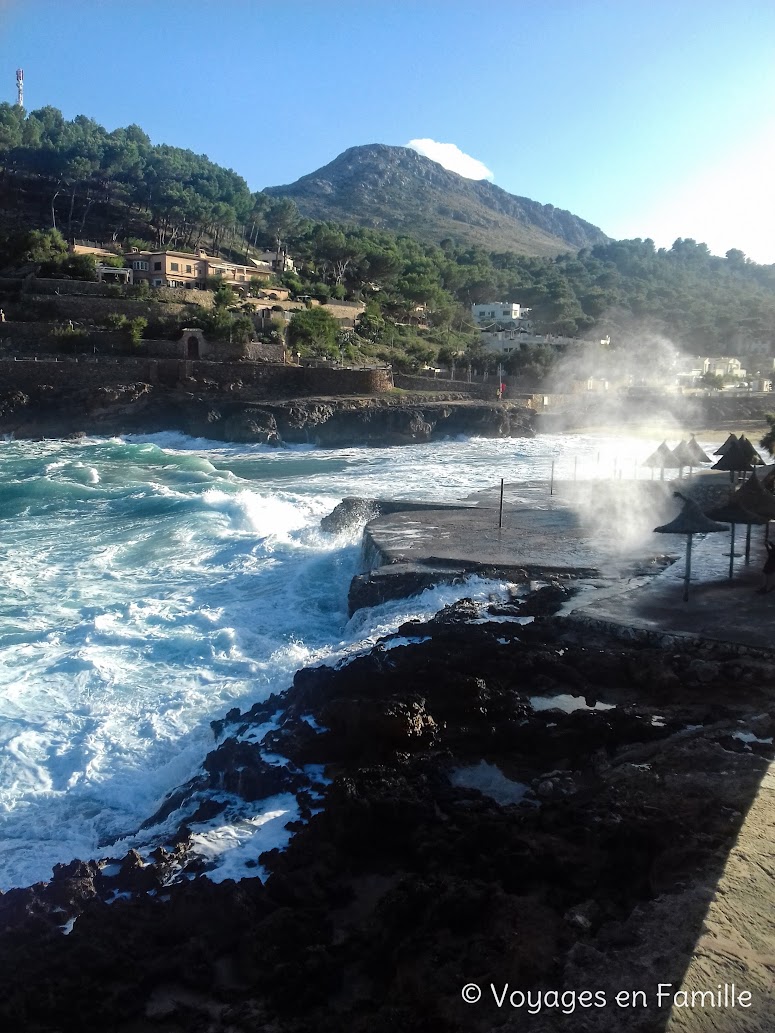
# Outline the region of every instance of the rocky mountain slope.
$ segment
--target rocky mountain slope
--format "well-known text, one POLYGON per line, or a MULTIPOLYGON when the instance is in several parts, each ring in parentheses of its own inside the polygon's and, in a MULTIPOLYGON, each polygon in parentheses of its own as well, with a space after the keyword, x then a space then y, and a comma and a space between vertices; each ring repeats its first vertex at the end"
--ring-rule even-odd
POLYGON ((469 180, 408 148, 374 144, 349 148, 327 165, 291 184, 266 188, 266 193, 292 198, 304 215, 315 220, 347 222, 409 234, 436 243, 445 238, 487 246, 491 250, 510 250, 535 255, 548 256, 608 241, 602 230, 564 210, 511 194, 489 182, 469 180))

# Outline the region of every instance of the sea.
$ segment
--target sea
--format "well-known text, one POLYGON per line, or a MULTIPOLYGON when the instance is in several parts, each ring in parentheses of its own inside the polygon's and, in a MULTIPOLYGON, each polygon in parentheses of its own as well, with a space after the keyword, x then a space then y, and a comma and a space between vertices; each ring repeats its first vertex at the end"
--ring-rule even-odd
MULTIPOLYGON (((351 577, 362 569, 361 526, 333 535, 320 531, 319 521, 347 495, 453 501, 506 480, 546 486, 552 477, 649 476, 639 465, 659 439, 616 435, 547 435, 529 439, 461 439, 399 447, 331 449, 225 444, 169 433, 104 439, 0 442, 0 890, 50 879, 53 866, 79 859, 123 856, 130 847, 148 852, 168 837, 173 824, 141 828, 170 792, 194 776, 215 743, 211 722, 288 687, 300 666, 336 663, 365 650, 411 617, 427 617, 462 595, 483 599, 506 592, 506 584, 472 577, 465 586, 444 586, 347 616, 347 592, 351 577)), ((214 880, 258 873, 243 865, 261 849, 285 843, 296 802, 287 795, 257 805, 231 800, 223 816, 193 831, 196 847, 210 863, 214 880)))

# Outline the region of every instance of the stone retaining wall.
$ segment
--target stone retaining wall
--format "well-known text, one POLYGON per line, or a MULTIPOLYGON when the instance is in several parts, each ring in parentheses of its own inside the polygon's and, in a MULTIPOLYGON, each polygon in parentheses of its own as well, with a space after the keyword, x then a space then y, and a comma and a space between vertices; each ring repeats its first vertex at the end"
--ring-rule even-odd
POLYGON ((121 353, 130 349, 129 338, 127 332, 86 328, 86 332, 73 338, 61 337, 54 333, 57 324, 38 321, 16 322, 7 321, 0 323, 0 352, 7 353, 47 356, 65 354, 91 353, 95 350, 100 353, 121 353))
POLYGON ((465 394, 471 397, 495 401, 497 385, 494 379, 491 384, 469 383, 465 381, 425 377, 395 373, 394 378, 395 387, 411 391, 458 392, 465 394))
POLYGON ((142 317, 150 321, 171 316, 188 319, 195 326, 199 307, 193 304, 186 305, 177 303, 136 300, 125 298, 24 294, 19 298, 9 299, 2 304, 7 318, 17 322, 44 319, 65 321, 69 320, 94 322, 102 320, 112 313, 124 315, 130 318, 142 317))
POLYGON ((135 382, 161 383, 170 386, 186 381, 207 381, 223 389, 240 381, 242 386, 238 396, 247 400, 268 400, 287 397, 322 395, 334 396, 379 394, 393 387, 389 370, 332 370, 249 362, 213 362, 124 356, 115 359, 80 357, 28 359, 0 358, 0 379, 5 391, 20 390, 29 392, 43 384, 61 388, 93 388, 135 382))
MULTIPOLYGON (((57 279, 29 276, 25 278, 15 277, 0 277, 0 293, 22 292, 26 295, 31 294, 112 298, 118 300, 144 300, 133 297, 135 287, 87 281, 57 279)), ((164 287, 151 289, 148 300, 162 303, 193 304, 209 309, 213 307, 214 298, 213 291, 164 287)))

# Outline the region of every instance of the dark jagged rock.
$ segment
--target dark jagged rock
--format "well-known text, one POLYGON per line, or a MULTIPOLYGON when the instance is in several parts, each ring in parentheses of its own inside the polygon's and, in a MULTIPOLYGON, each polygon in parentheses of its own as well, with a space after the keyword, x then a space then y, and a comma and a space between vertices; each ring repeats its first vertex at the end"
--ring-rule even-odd
POLYGON ((520 606, 520 616, 550 616, 559 611, 562 607, 573 595, 576 589, 556 582, 551 584, 543 586, 532 592, 523 600, 520 606))
MULTIPOLYGON (((599 987, 609 993, 631 986, 680 981, 716 880, 773 751, 772 744, 743 742, 734 733, 748 727, 765 739, 775 726, 771 672, 762 661, 713 645, 699 658, 688 648, 659 649, 636 639, 627 645, 569 621, 542 617, 527 625, 480 622, 483 607, 464 599, 427 622, 409 622, 399 633, 416 641, 399 645, 389 640, 343 664, 302 669, 287 692, 228 716, 215 730, 228 736, 206 759, 203 772, 213 788, 254 800, 280 792, 295 792, 301 816, 288 848, 254 857, 270 877, 214 884, 205 877, 187 839, 146 859, 134 851, 110 867, 87 861, 58 867, 51 882, 0 896, 0 1020, 5 1028, 41 1033, 53 1029, 204 1029, 217 1033, 341 1033, 489 1030, 508 1020, 533 1033, 568 1033, 568 1016, 555 1007, 535 1016, 501 1011, 485 999, 475 1010, 460 1000, 461 987, 468 981, 529 989, 599 987), (323 763, 330 783, 311 792, 302 766, 323 763), (259 743, 235 737, 271 720, 277 725, 259 743), (288 756, 290 767, 268 765, 266 751, 288 756), (553 709, 539 709, 536 697, 562 696, 553 709)), ((665 1013, 600 1012, 592 1033, 662 1033, 665 1013)), ((201 818, 214 815, 219 795, 199 800, 201 818)))
POLYGON ((392 599, 408 598, 440 584, 450 584, 459 583, 465 578, 466 573, 457 568, 430 567, 417 564, 393 564, 386 567, 381 567, 353 578, 348 591, 348 610, 351 617, 358 609, 375 606, 392 599))
POLYGON ((259 745, 229 738, 206 758, 203 766, 210 778, 210 789, 227 791, 248 801, 260 800, 284 792, 291 792, 309 783, 304 776, 290 772, 286 766, 267 763, 262 757, 259 745))
POLYGON ((173 430, 216 440, 271 444, 308 443, 329 447, 408 444, 464 434, 491 436, 532 436, 533 411, 518 405, 467 401, 456 403, 414 403, 378 396, 321 399, 307 398, 285 401, 248 402, 232 399, 224 388, 214 392, 203 382, 173 388, 143 383, 117 383, 109 387, 81 388, 75 380, 72 387, 55 389, 42 383, 27 394, 17 391, 0 394, 0 431, 20 438, 59 437, 85 433, 96 434, 145 433, 173 430))

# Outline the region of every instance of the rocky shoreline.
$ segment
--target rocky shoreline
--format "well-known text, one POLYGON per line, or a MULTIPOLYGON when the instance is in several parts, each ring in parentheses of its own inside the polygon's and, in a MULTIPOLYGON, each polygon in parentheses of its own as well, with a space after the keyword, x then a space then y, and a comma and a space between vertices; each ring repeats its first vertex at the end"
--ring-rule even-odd
MULTIPOLYGON (((658 648, 634 637, 626 644, 570 618, 545 616, 561 606, 568 586, 480 608, 464 600, 424 623, 411 622, 367 653, 337 666, 302 669, 287 692, 214 724, 216 743, 197 779, 169 798, 164 814, 181 814, 178 832, 152 855, 60 865, 51 882, 0 895, 0 1012, 5 1028, 26 1030, 205 1031, 212 1033, 374 1033, 516 1029, 547 1033, 656 1033, 665 1029, 666 1010, 574 1007, 573 1016, 551 1003, 535 1014, 496 1005, 490 993, 477 1005, 464 1004, 460 990, 468 983, 540 992, 598 990, 611 1002, 620 989, 681 982, 720 872, 774 751, 773 657, 727 646, 658 648), (192 845, 189 825, 218 813, 224 792, 257 802, 280 792, 294 794, 299 808, 289 846, 254 858, 267 877, 212 883, 192 845)), ((747 976, 756 1004, 756 1024, 723 1028, 767 1030, 770 982, 752 964, 747 976)))
POLYGON ((250 401, 240 400, 238 387, 230 396, 195 383, 189 389, 170 389, 139 382, 92 389, 58 389, 42 384, 29 392, 15 391, 0 394, 0 433, 29 439, 174 431, 215 440, 276 445, 302 443, 331 447, 366 445, 387 446, 416 443, 463 435, 491 437, 533 436, 533 411, 517 404, 477 402, 461 398, 438 401, 417 396, 373 396, 250 401))

